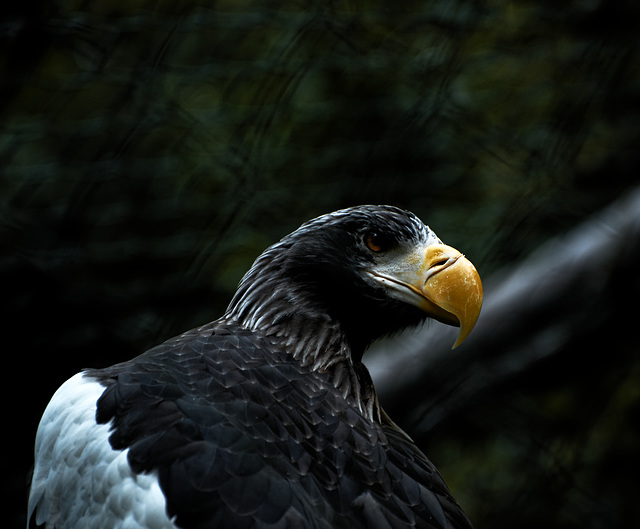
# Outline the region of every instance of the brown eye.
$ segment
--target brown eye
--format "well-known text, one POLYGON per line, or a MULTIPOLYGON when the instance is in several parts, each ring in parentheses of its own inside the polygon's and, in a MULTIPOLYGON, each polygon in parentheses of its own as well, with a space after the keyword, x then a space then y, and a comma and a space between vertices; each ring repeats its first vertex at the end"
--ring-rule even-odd
POLYGON ((364 240, 368 248, 372 251, 378 253, 387 249, 389 245, 388 239, 380 235, 375 232, 371 232, 364 235, 364 240))

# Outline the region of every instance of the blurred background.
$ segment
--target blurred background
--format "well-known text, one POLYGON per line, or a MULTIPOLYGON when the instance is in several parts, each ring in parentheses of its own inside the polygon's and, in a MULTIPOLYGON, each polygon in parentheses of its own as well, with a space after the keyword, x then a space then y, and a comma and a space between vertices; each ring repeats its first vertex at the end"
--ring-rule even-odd
POLYGON ((6 527, 24 527, 28 475, 38 420, 56 387, 83 367, 103 367, 132 357, 163 340, 222 315, 238 281, 260 252, 311 217, 347 206, 368 203, 392 204, 414 211, 446 242, 465 252, 486 280, 485 312, 470 340, 452 353, 438 326, 427 326, 416 336, 385 343, 370 358, 383 406, 435 462, 477 528, 607 528, 640 526, 640 363, 637 337, 640 253, 640 202, 634 200, 640 166, 640 4, 631 0, 260 1, 244 0, 13 0, 0 6, 0 278, 2 282, 3 434, 5 449, 0 468, 6 527), (406 377, 406 352, 418 368, 406 377))

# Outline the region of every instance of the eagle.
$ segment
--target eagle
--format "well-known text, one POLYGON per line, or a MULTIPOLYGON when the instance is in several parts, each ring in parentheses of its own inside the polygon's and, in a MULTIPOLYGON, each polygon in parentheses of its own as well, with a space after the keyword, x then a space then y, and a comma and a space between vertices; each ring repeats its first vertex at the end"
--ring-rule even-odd
POLYGON ((85 369, 65 382, 53 396, 42 417, 35 439, 35 458, 27 512, 29 528, 88 529, 264 529, 397 528, 460 529, 472 526, 433 464, 380 407, 371 377, 361 360, 366 349, 375 340, 431 318, 460 328, 455 347, 467 337, 479 317, 483 289, 476 269, 461 252, 445 244, 414 214, 392 206, 359 206, 332 212, 309 221, 262 253, 242 279, 223 317, 171 339, 131 360, 101 369, 85 369))

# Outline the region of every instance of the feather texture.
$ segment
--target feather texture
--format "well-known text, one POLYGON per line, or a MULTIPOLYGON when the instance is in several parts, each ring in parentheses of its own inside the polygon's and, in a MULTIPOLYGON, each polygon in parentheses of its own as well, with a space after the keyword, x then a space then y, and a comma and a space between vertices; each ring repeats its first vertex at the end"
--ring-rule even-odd
POLYGON ((421 321, 425 314, 386 295, 363 271, 374 259, 363 245, 363 236, 375 230, 402 248, 439 239, 413 215, 395 208, 369 206, 345 210, 312 220, 264 252, 245 277, 223 318, 173 338, 132 360, 104 369, 91 369, 68 380, 54 396, 43 416, 36 439, 36 461, 29 505, 31 524, 60 529, 105 527, 142 529, 267 528, 382 528, 467 529, 471 526, 434 466, 380 408, 369 373, 360 360, 367 345, 376 338, 421 321))
POLYGON ((98 419, 113 426, 109 444, 116 449, 128 451, 128 459, 134 473, 156 473, 166 498, 169 517, 180 527, 419 527, 430 528, 459 526, 461 515, 438 472, 407 437, 386 422, 372 421, 335 387, 331 373, 316 371, 275 347, 272 341, 240 327, 213 324, 185 334, 155 348, 135 360, 103 370, 87 371, 84 376, 100 382, 106 389, 98 401, 98 419))
POLYGON ((78 374, 63 384, 51 400, 39 425, 36 444, 36 458, 28 509, 32 525, 50 528, 133 529, 175 529, 174 525, 167 515, 165 498, 159 486, 156 473, 140 474, 133 471, 128 460, 128 451, 114 450, 109 443, 109 427, 105 424, 97 424, 95 418, 97 401, 105 388, 96 381, 78 374))

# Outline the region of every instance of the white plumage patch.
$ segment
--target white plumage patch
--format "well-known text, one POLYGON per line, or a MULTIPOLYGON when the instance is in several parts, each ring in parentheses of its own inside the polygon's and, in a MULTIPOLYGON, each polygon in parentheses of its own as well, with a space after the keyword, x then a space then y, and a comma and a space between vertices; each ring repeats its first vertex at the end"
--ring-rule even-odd
POLYGON ((96 403, 105 388, 96 381, 79 373, 65 382, 54 395, 45 411, 38 428, 35 449, 35 465, 28 510, 29 519, 35 515, 36 524, 55 529, 176 529, 166 513, 166 503, 155 474, 133 474, 127 460, 127 451, 113 450, 109 443, 109 425, 96 424, 96 403))

